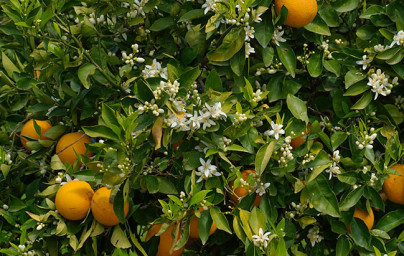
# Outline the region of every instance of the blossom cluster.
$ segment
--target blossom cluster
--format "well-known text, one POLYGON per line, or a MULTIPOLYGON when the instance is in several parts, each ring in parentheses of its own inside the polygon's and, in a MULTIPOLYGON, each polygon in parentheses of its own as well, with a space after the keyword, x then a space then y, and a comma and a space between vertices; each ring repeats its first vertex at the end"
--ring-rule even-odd
POLYGON ((377 136, 377 133, 373 127, 372 129, 371 127, 369 135, 367 131, 364 131, 362 136, 355 142, 359 149, 363 149, 365 148, 369 149, 373 149, 373 145, 372 145, 377 136))
POLYGON ((390 94, 391 93, 391 89, 396 85, 398 85, 398 77, 395 77, 391 82, 389 75, 386 74, 379 69, 374 73, 372 73, 368 79, 369 79, 368 83, 366 84, 371 87, 371 91, 375 93, 375 95, 374 99, 376 100, 378 96, 379 95, 386 96, 390 94))

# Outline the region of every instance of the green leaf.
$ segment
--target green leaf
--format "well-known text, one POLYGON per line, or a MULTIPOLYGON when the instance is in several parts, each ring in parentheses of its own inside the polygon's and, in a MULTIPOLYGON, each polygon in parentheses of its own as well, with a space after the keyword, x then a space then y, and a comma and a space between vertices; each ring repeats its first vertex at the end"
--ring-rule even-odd
POLYGON ((120 222, 123 223, 125 220, 125 216, 124 212, 125 204, 126 203, 129 191, 129 178, 125 183, 125 184, 120 186, 120 188, 117 192, 114 198, 113 207, 113 209, 120 222))
POLYGON ((159 183, 157 177, 153 175, 146 175, 148 176, 144 176, 145 182, 146 180, 146 185, 147 189, 150 194, 154 194, 158 192, 159 190, 159 183))
POLYGON ((344 132, 335 132, 331 137, 331 144, 334 152, 347 138, 349 136, 344 132))
POLYGON ((169 28, 173 26, 175 26, 175 22, 173 18, 171 17, 163 17, 165 18, 161 18, 155 21, 149 29, 152 31, 156 32, 161 31, 165 29, 169 28))
POLYGON ((116 114, 112 108, 105 104, 102 104, 102 111, 101 113, 103 121, 109 126, 113 125, 114 126, 118 128, 120 128, 121 127, 117 119, 116 114))
POLYGON ((325 69, 333 73, 338 77, 340 75, 341 65, 339 61, 335 60, 324 60, 323 63, 325 69))
POLYGON ((364 81, 355 84, 348 88, 348 89, 344 94, 344 96, 356 96, 365 92, 371 88, 369 87, 371 86, 367 85, 366 81, 364 81))
POLYGON ((78 76, 81 82, 86 89, 89 89, 91 85, 90 84, 88 80, 88 78, 90 75, 94 75, 96 68, 96 66, 95 65, 88 63, 86 63, 80 67, 78 71, 78 76))
POLYGON ((308 123, 307 109, 306 105, 302 100, 297 97, 290 94, 287 97, 287 104, 288 108, 291 112, 295 118, 299 119, 308 123))
POLYGON ((331 34, 327 24, 326 23, 318 14, 313 21, 304 27, 305 29, 314 33, 324 35, 326 36, 330 36, 331 34))
POLYGON ((258 23, 255 23, 254 26, 255 31, 254 35, 259 44, 264 48, 266 48, 272 38, 272 37, 274 30, 272 23, 270 12, 266 12, 262 17, 262 21, 258 23))
POLYGON ((360 110, 366 108, 372 100, 373 95, 372 92, 369 91, 364 94, 363 95, 351 108, 351 109, 356 110, 360 110))
POLYGON ((390 59, 385 62, 390 65, 394 65, 400 63, 401 61, 404 57, 404 50, 402 49, 390 59))
POLYGON ((337 12, 348 12, 353 10, 356 9, 359 4, 360 1, 358 0, 338 0, 330 3, 337 12))
POLYGON ((220 77, 215 69, 212 69, 207 78, 205 84, 205 90, 208 91, 209 89, 213 89, 211 90, 222 92, 223 90, 222 82, 220 77))
POLYGON ((109 128, 105 126, 99 125, 95 125, 97 126, 88 126, 82 127, 82 128, 88 136, 93 137, 101 137, 117 141, 119 141, 119 137, 109 128))
POLYGON ((366 225, 361 219, 353 218, 351 224, 351 236, 357 245, 366 248, 370 245, 369 244, 371 237, 368 229, 366 225))
POLYGON ((337 241, 336 250, 336 256, 348 256, 350 251, 350 244, 346 237, 344 236, 340 236, 337 241))
POLYGON ((50 128, 44 133, 43 132, 43 136, 49 138, 53 140, 55 140, 61 136, 66 130, 66 126, 62 125, 55 125, 57 126, 53 126, 50 128))
POLYGON ((286 256, 288 255, 285 242, 284 238, 282 238, 284 237, 280 238, 276 248, 275 256, 286 256))
POLYGON ((401 48, 399 47, 393 47, 391 48, 386 50, 382 52, 377 55, 376 56, 377 59, 384 60, 388 60, 392 58, 399 52, 401 48))
POLYGON ((234 55, 230 60, 230 65, 232 70, 237 76, 241 76, 244 68, 246 59, 245 54, 243 51, 240 51, 234 55))
POLYGON ((347 89, 352 85, 366 78, 366 77, 361 71, 357 70, 349 70, 345 76, 345 89, 347 89))
POLYGON ((10 203, 9 202, 9 207, 8 211, 12 213, 17 212, 27 207, 25 203, 21 200, 19 198, 13 197, 12 196, 10 203))
POLYGON ((260 228, 265 229, 266 223, 266 218, 264 213, 259 208, 255 207, 254 208, 251 212, 250 216, 249 217, 249 223, 251 228, 256 235, 258 235, 259 231, 260 228))
POLYGON ((132 247, 132 246, 127 236, 121 228, 120 225, 116 225, 113 230, 113 232, 110 240, 111 244, 118 248, 120 248, 124 249, 132 247))
POLYGON ((178 22, 182 22, 191 20, 199 18, 204 16, 204 10, 200 9, 196 9, 189 11, 183 15, 182 15, 178 21, 178 22))
POLYGON ((320 52, 316 52, 316 53, 312 55, 309 59, 309 63, 307 66, 308 71, 311 77, 317 77, 321 75, 323 67, 322 61, 322 57, 320 52))
POLYGON ((203 155, 199 152, 193 151, 189 151, 191 152, 185 152, 183 155, 183 159, 184 169, 189 171, 195 169, 201 165, 200 160, 200 159, 203 155))
POLYGON ((185 88, 187 89, 191 87, 191 86, 196 80, 199 76, 201 72, 199 68, 200 67, 194 67, 185 72, 181 74, 179 79, 180 87, 181 88, 185 88))
POLYGON ((344 199, 339 206, 341 211, 347 211, 356 205, 362 196, 364 191, 364 187, 362 185, 361 187, 354 190, 349 193, 344 199))
POLYGON ((280 42, 278 47, 277 45, 276 48, 279 57, 281 61, 285 67, 292 77, 295 77, 296 63, 296 58, 295 54, 293 50, 289 45, 290 44, 280 42))
POLYGON ((334 193, 330 187, 325 176, 319 175, 317 178, 307 183, 306 187, 308 191, 310 201, 313 205, 316 210, 334 217, 340 217, 340 212, 338 206, 338 202, 336 197, 334 193))
POLYGON ((369 199, 370 202, 372 207, 375 207, 383 211, 385 210, 385 203, 378 192, 373 188, 369 186, 366 186, 364 195, 365 197, 365 198, 369 199))
POLYGON ((267 47, 263 49, 263 55, 262 55, 264 64, 267 68, 271 63, 272 65, 274 54, 274 49, 271 47, 267 47))
POLYGON ((226 146, 227 151, 233 151, 244 152, 248 152, 248 150, 241 146, 236 144, 233 144, 231 145, 227 147, 226 146))
POLYGON ((178 194, 178 192, 174 184, 169 180, 167 178, 161 177, 158 176, 157 179, 159 183, 159 191, 160 193, 169 194, 178 194))
POLYGON ((190 206, 196 205, 200 203, 200 202, 206 198, 206 195, 211 191, 209 190, 203 190, 201 191, 200 191, 193 195, 190 200, 189 205, 190 206))
POLYGON ((320 8, 318 12, 320 16, 326 23, 329 27, 337 27, 340 25, 339 18, 338 14, 336 12, 329 4, 323 3, 322 7, 320 8))
POLYGON ((360 18, 363 19, 369 19, 372 15, 383 14, 385 13, 385 8, 379 5, 370 5, 365 11, 361 13, 360 18))
POLYGON ((206 243, 209 237, 210 228, 211 228, 213 222, 211 217, 208 211, 202 211, 201 214, 200 218, 198 220, 198 232, 200 236, 201 241, 203 245, 206 243))
POLYGON ((384 230, 382 231, 388 232, 401 225, 404 224, 404 211, 403 209, 399 209, 388 213, 381 218, 376 224, 374 228, 377 229, 384 230))
POLYGON ((240 28, 236 29, 232 29, 224 38, 221 44, 213 53, 207 55, 210 61, 215 61, 219 62, 228 60, 236 54, 242 47, 244 45, 245 33, 244 29, 240 28))
POLYGON ((258 151, 256 155, 255 162, 255 169, 258 175, 259 175, 264 172, 265 169, 271 157, 276 144, 276 141, 271 141, 271 142, 262 146, 258 151))
POLYGON ((370 230, 371 235, 374 236, 379 237, 383 239, 391 239, 391 237, 389 236, 387 232, 381 230, 375 229, 371 229, 373 230, 370 230))
POLYGON ((375 36, 378 31, 377 27, 370 25, 365 25, 361 27, 356 31, 356 35, 359 36, 357 37, 363 40, 369 40, 373 37, 375 36))
POLYGON ((210 208, 210 213, 212 218, 218 229, 222 230, 230 234, 232 234, 228 221, 225 216, 220 210, 218 207, 214 207, 210 208))
POLYGON ((3 51, 2 54, 2 63, 3 67, 6 71, 9 76, 12 77, 13 77, 13 72, 20 73, 20 71, 17 67, 8 57, 3 51))

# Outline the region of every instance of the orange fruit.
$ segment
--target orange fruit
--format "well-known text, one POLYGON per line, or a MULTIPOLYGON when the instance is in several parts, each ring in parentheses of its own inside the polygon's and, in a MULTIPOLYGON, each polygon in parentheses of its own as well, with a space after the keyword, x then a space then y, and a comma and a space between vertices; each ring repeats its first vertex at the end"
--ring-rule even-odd
POLYGON ((79 132, 70 133, 66 134, 60 138, 57 144, 56 148, 56 152, 60 159, 63 163, 68 162, 73 165, 77 158, 76 154, 81 156, 87 152, 87 156, 90 157, 94 154, 89 151, 87 151, 86 144, 91 144, 91 141, 89 137, 83 133, 79 132))
MULTIPOLYGON (((190 226, 189 237, 192 238, 196 239, 200 239, 200 237, 198 229, 198 221, 200 219, 195 216, 190 219, 190 226)), ((209 232, 209 236, 213 234, 216 230, 217 228, 215 222, 212 222, 212 224, 209 232)), ((199 207, 199 211, 201 212, 203 211, 203 207, 199 207)))
POLYGON ((55 205, 58 212, 65 218, 69 220, 80 220, 85 218, 90 208, 90 203, 93 196, 94 192, 90 185, 84 181, 74 180, 68 182, 61 186, 57 192, 55 200, 55 205))
MULTIPOLYGON (((185 246, 175 251, 174 251, 170 254, 169 252, 171 248, 174 239, 172 235, 173 230, 175 226, 176 225, 172 225, 161 235, 160 236, 160 241, 158 247, 158 251, 156 255, 157 256, 180 256, 184 250, 185 246)), ((146 237, 146 242, 150 240, 151 238, 152 237, 158 233, 161 227, 161 224, 154 224, 149 230, 146 237)))
MULTIPOLYGON (((234 194, 229 192, 228 194, 231 200, 234 204, 238 204, 239 200, 241 200, 241 198, 248 194, 248 190, 240 186, 238 186, 238 187, 234 189, 234 194)), ((245 170, 241 172, 243 180, 247 180, 250 174, 257 173, 253 170, 245 170)), ((257 194, 256 198, 253 204, 253 206, 257 206, 257 208, 260 204, 262 197, 257 194)), ((234 180, 229 183, 229 185, 232 191, 234 187, 234 180)))
MULTIPOLYGON (((94 217, 97 221, 105 226, 114 226, 120 223, 120 222, 114 211, 113 206, 113 202, 110 202, 111 189, 109 189, 106 187, 102 187, 95 192, 92 198, 91 203, 91 209, 94 217)), ((124 207, 124 214, 126 218, 129 210, 129 203, 127 200, 124 207)))
POLYGON ((302 145, 306 143, 306 139, 305 141, 302 137, 308 133, 310 129, 311 124, 308 124, 305 132, 297 137, 292 139, 290 145, 291 145, 293 149, 295 149, 302 145))
POLYGON ((389 174, 389 178, 385 180, 384 179, 383 190, 387 197, 390 201, 399 204, 404 205, 404 165, 396 165, 392 167, 391 168, 399 172, 402 175, 389 174))
POLYGON ((48 140, 50 139, 41 135, 46 132, 48 129, 52 127, 52 126, 49 121, 47 121, 35 120, 36 124, 41 128, 41 134, 38 134, 36 130, 35 131, 34 120, 33 118, 25 123, 21 131, 20 136, 21 142, 24 147, 28 150, 31 151, 31 150, 27 145, 28 139, 23 136, 26 136, 31 137, 37 140, 41 139, 44 140, 48 140))
POLYGON ((367 210, 363 210, 357 207, 356 208, 353 216, 354 218, 358 218, 360 219, 365 223, 369 230, 371 230, 373 226, 374 222, 374 215, 372 209, 370 209, 370 213, 367 212, 367 210))
POLYGON ((280 12, 283 5, 288 9, 288 14, 284 24, 296 28, 303 27, 312 22, 317 14, 317 0, 275 0, 275 9, 278 16, 280 12))

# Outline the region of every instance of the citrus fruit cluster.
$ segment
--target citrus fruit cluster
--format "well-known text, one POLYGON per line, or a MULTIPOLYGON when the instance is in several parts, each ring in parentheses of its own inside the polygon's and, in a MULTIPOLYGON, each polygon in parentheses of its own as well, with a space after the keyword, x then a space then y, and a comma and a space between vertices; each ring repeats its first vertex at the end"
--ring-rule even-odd
MULTIPOLYGON (((86 144, 91 144, 91 140, 86 134, 79 132, 72 132, 64 135, 60 138, 56 146, 56 153, 59 157, 63 163, 69 162, 68 163, 73 166, 78 156, 86 154, 87 157, 90 157, 94 154, 86 149, 86 144)), ((50 122, 45 120, 44 121, 32 119, 25 123, 21 130, 20 137, 22 145, 29 151, 33 151, 28 145, 29 140, 51 140, 44 135, 52 126, 50 122)))
MULTIPOLYGON (((117 225, 120 222, 113 208, 113 203, 110 199, 112 190, 105 187, 99 188, 95 193, 89 184, 85 181, 73 180, 61 186, 56 195, 55 201, 55 205, 58 212, 61 215, 66 219, 75 221, 84 219, 89 212, 90 208, 94 218, 103 225, 109 227, 117 225)), ((127 216, 129 209, 129 201, 126 201, 124 208, 125 217, 127 216)))

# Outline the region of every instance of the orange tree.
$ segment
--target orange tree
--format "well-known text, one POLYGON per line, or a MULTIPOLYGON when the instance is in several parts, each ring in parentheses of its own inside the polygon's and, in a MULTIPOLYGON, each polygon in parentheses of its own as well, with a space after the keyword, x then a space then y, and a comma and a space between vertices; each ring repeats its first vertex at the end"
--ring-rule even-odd
POLYGON ((404 4, 402 0, 338 0, 332 1, 272 0, 124 0, 118 1, 8 0, 1 3, 0 130, 0 253, 7 255, 398 255, 404 254, 403 126, 404 114, 404 4))

